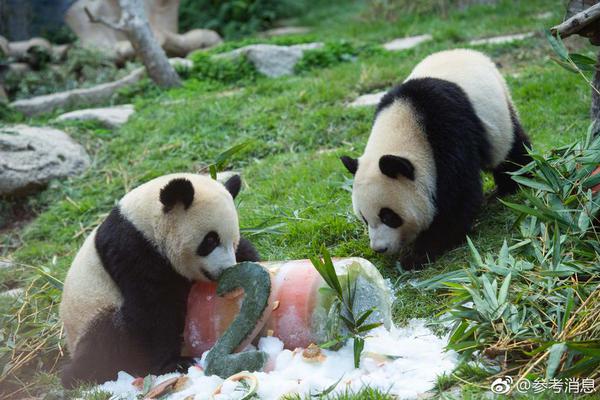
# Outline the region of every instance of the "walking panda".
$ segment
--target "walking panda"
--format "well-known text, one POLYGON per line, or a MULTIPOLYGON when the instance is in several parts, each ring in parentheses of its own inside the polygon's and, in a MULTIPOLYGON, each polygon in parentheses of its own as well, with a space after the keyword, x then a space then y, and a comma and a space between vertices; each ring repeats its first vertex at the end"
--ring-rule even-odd
POLYGON ((100 382, 115 378, 118 371, 123 370, 135 375, 160 374, 185 369, 192 364, 192 359, 181 357, 182 338, 188 294, 193 280, 216 280, 222 271, 240 261, 259 261, 258 253, 248 241, 240 237, 237 212, 233 200, 240 190, 241 180, 236 174, 223 184, 202 175, 182 173, 158 177, 134 189, 124 196, 100 226, 89 235, 76 256, 66 277, 60 309, 60 316, 64 325, 71 362, 63 369, 62 380, 65 387, 71 387, 79 381, 100 382))
POLYGON ((407 245, 412 244, 412 252, 401 260, 404 267, 418 266, 462 242, 469 230, 483 200, 481 170, 492 170, 499 195, 514 193, 518 186, 507 173, 518 169, 529 162, 527 151, 529 140, 521 126, 504 79, 488 57, 476 50, 456 49, 432 54, 419 63, 403 83, 389 91, 381 100, 377 108, 371 133, 362 156, 356 159, 346 156, 340 157, 343 164, 354 176, 352 197, 354 212, 368 227, 371 248, 380 253, 395 254, 407 245))

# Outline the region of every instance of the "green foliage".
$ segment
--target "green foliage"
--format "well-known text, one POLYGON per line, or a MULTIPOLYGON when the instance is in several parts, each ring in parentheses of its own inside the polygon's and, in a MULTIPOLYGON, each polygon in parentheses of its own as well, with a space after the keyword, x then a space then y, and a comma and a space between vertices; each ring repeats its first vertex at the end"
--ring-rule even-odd
POLYGON ((275 45, 288 46, 318 41, 318 37, 312 34, 305 34, 301 35, 296 35, 276 36, 271 38, 249 37, 237 40, 226 41, 212 48, 201 51, 211 54, 217 54, 227 52, 235 49, 254 44, 270 44, 275 45))
POLYGON ((369 0, 369 5, 368 10, 365 14, 368 19, 378 19, 382 18, 389 22, 396 21, 401 15, 410 14, 415 14, 419 15, 428 14, 433 14, 446 16, 450 7, 452 7, 456 0, 422 0, 418 1, 410 0, 369 0))
POLYGON ((180 24, 183 31, 195 28, 203 28, 216 30, 226 38, 236 38, 256 32, 271 27, 276 20, 294 15, 303 10, 306 0, 295 1, 291 0, 182 0, 180 7, 180 24))
POLYGON ((323 246, 321 250, 323 257, 322 261, 319 257, 311 257, 311 261, 313 265, 327 284, 330 290, 334 291, 337 301, 331 306, 337 316, 339 315, 349 332, 348 337, 337 337, 331 341, 321 345, 324 348, 328 348, 333 347, 342 343, 349 339, 353 339, 354 361, 355 368, 359 368, 360 361, 360 357, 364 347, 364 340, 363 335, 375 328, 382 325, 382 323, 366 323, 367 319, 376 309, 370 309, 363 312, 359 315, 355 315, 355 310, 356 278, 351 276, 351 269, 348 269, 345 285, 341 284, 336 273, 332 260, 327 249, 323 246))
POLYGON ((201 80, 209 80, 228 84, 242 82, 251 82, 258 78, 258 73, 254 67, 245 57, 227 58, 219 58, 204 52, 196 52, 190 57, 195 64, 190 72, 190 77, 201 80))
POLYGON ((111 60, 107 59, 106 55, 98 51, 74 45, 69 51, 66 60, 60 64, 53 65, 48 62, 40 64, 39 69, 25 72, 9 71, 4 78, 3 85, 10 99, 14 100, 79 88, 92 86, 102 83, 115 80, 127 74, 132 66, 119 70, 111 60))
POLYGON ((594 137, 590 132, 586 138, 568 146, 557 149, 545 156, 532 152, 533 162, 515 173, 514 179, 525 188, 523 202, 504 202, 517 213, 520 237, 509 247, 505 241, 498 254, 488 253, 482 256, 469 240, 472 259, 469 268, 422 282, 418 286, 434 289, 445 288, 450 296, 449 320, 454 323, 448 347, 469 356, 478 350, 489 356, 506 355, 506 369, 517 369, 546 378, 578 376, 592 377, 600 375, 600 327, 597 323, 600 313, 600 235, 595 225, 600 217, 600 197, 593 194, 591 188, 600 181, 592 172, 600 163, 600 137, 594 137))
POLYGON ((247 141, 231 147, 218 155, 213 163, 209 165, 209 171, 211 178, 217 180, 217 173, 223 170, 232 157, 238 153, 242 152, 246 148, 251 145, 252 141, 247 141))
POLYGON ((314 49, 305 51, 301 60, 296 64, 295 69, 296 72, 301 72, 308 71, 315 68, 322 68, 331 66, 344 61, 354 61, 358 55, 358 50, 352 46, 353 45, 346 41, 339 41, 337 42, 328 42, 320 49, 314 49))

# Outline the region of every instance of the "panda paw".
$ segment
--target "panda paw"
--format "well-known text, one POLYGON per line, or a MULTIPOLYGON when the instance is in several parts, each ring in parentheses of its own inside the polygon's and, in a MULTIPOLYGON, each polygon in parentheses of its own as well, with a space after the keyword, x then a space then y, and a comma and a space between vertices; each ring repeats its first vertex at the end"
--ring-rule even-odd
POLYGON ((401 258, 400 262, 402 269, 406 271, 419 270, 424 268, 424 266, 430 262, 427 256, 420 255, 416 254, 409 254, 401 258))
POLYGON ((164 363, 160 369, 159 374, 163 374, 175 372, 186 373, 190 367, 196 364, 195 358, 191 357, 178 357, 164 363))

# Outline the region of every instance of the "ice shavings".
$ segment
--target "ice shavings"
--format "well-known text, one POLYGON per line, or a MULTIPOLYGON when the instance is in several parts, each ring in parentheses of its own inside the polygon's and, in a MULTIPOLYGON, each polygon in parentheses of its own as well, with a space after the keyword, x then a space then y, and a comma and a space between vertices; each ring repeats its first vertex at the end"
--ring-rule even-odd
MULTIPOLYGON (((252 373, 257 382, 257 394, 260 399, 269 400, 279 399, 283 395, 297 393, 301 395, 316 394, 338 382, 333 392, 357 391, 365 387, 376 388, 402 399, 412 399, 434 388, 437 376, 454 370, 457 364, 457 353, 443 351, 448 339, 437 337, 425 324, 425 320, 412 320, 406 327, 398 328, 392 326, 390 330, 380 327, 371 331, 367 336, 359 370, 353 367, 352 343, 348 343, 337 351, 323 350, 319 363, 304 358, 302 348, 292 351, 283 348, 283 343, 275 337, 262 337, 257 347, 270 356, 264 372, 252 373)), ((240 381, 224 380, 215 376, 204 376, 202 359, 199 366, 190 367, 187 375, 188 379, 184 386, 166 397, 171 400, 196 399, 233 400, 242 398, 248 385, 240 381)), ((121 371, 117 380, 103 384, 98 389, 112 393, 114 399, 135 399, 141 392, 133 384, 134 378, 121 371)), ((178 374, 169 374, 156 378, 155 385, 178 374)))

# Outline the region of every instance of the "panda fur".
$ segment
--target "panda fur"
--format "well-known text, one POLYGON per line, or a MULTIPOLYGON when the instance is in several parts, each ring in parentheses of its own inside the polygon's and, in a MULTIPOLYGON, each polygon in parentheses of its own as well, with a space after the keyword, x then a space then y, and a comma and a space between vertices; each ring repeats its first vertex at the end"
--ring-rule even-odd
POLYGON ((115 378, 118 371, 123 370, 136 375, 161 374, 189 367, 192 360, 181 356, 182 339, 188 295, 192 281, 216 279, 222 270, 240 261, 258 261, 259 257, 253 246, 239 235, 238 217, 233 200, 240 190, 241 182, 239 176, 233 176, 224 185, 205 176, 193 174, 173 174, 156 178, 136 188, 124 196, 101 225, 88 236, 75 258, 65 280, 60 310, 71 360, 63 369, 62 380, 65 387, 71 387, 78 382, 101 382, 115 378))
POLYGON ((432 260, 441 253, 461 243, 470 229, 483 200, 481 170, 492 170, 499 195, 514 193, 518 186, 507 173, 518 169, 530 160, 526 149, 529 145, 529 140, 521 126, 505 81, 491 60, 483 54, 472 50, 456 49, 432 54, 419 63, 403 83, 389 91, 381 100, 377 108, 371 133, 362 156, 358 160, 343 155, 342 161, 348 170, 355 175, 352 195, 354 211, 368 225, 371 247, 377 252, 395 254, 408 244, 412 244, 412 253, 403 259, 403 266, 411 268, 432 260))

